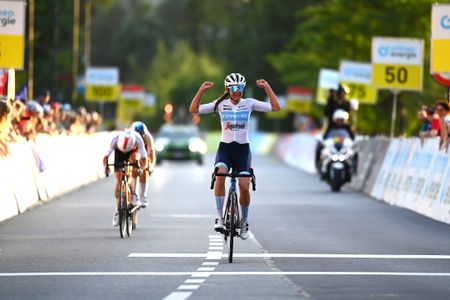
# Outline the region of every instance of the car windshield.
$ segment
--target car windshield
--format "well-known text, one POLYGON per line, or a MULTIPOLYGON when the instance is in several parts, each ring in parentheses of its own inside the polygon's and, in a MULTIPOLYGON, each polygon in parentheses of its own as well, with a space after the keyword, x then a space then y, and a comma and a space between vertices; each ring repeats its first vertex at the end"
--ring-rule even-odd
POLYGON ((198 130, 196 127, 188 126, 173 126, 167 127, 168 126, 161 128, 161 129, 158 135, 159 137, 170 138, 180 138, 193 137, 197 137, 200 135, 198 130))

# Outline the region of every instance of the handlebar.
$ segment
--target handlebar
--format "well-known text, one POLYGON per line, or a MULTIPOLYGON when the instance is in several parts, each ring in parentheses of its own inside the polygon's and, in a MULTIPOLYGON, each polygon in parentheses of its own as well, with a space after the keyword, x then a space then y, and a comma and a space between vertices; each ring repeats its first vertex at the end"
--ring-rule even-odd
MULTIPOLYGON (((140 173, 144 172, 140 169, 139 163, 136 161, 134 164, 129 162, 122 163, 118 164, 112 163, 107 163, 105 167, 105 169, 109 169, 109 167, 113 166, 119 168, 121 172, 122 171, 125 171, 125 168, 130 166, 142 171, 140 173)), ((109 176, 109 172, 105 172, 107 177, 109 176)))
POLYGON ((243 174, 237 173, 232 171, 231 173, 218 173, 218 168, 217 166, 214 170, 214 171, 212 174, 211 185, 210 187, 211 191, 214 187, 214 184, 216 180, 216 176, 223 177, 237 178, 242 177, 247 177, 251 178, 252 188, 253 191, 257 190, 256 189, 256 178, 254 174, 254 172, 252 168, 250 168, 250 174, 243 174))

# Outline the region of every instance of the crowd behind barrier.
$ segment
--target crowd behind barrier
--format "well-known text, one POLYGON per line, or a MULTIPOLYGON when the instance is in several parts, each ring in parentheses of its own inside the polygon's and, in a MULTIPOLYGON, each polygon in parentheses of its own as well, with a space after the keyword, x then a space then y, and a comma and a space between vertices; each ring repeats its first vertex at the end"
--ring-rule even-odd
POLYGON ((10 144, 9 153, 6 157, 0 158, 0 188, 1 192, 0 201, 0 221, 10 218, 25 211, 39 203, 51 200, 63 194, 104 177, 104 169, 102 165, 103 151, 109 144, 113 133, 101 132, 88 135, 69 135, 51 136, 39 133, 34 141, 21 140, 10 144))

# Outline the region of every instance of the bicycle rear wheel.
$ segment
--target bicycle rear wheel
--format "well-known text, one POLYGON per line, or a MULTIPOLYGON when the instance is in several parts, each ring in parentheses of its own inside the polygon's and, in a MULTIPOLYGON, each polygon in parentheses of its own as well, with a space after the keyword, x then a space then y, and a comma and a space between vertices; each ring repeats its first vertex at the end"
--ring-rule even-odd
POLYGON ((120 189, 120 195, 118 211, 119 213, 119 227, 120 237, 123 239, 125 235, 126 229, 126 215, 127 209, 126 194, 126 187, 124 182, 121 182, 120 189))
POLYGON ((234 192, 229 195, 230 199, 230 204, 229 223, 230 225, 228 249, 228 259, 229 263, 232 263, 233 259, 234 243, 234 238, 236 234, 236 229, 238 225, 237 222, 237 216, 236 212, 237 208, 237 196, 234 192))

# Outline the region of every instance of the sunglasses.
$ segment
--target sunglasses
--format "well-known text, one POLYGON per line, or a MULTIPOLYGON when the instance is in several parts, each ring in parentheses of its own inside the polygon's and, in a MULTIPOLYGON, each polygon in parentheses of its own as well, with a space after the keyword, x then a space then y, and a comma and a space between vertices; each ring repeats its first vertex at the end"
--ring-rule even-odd
POLYGON ((228 87, 231 93, 233 93, 237 91, 238 90, 242 93, 243 93, 245 86, 246 85, 233 85, 228 87))

